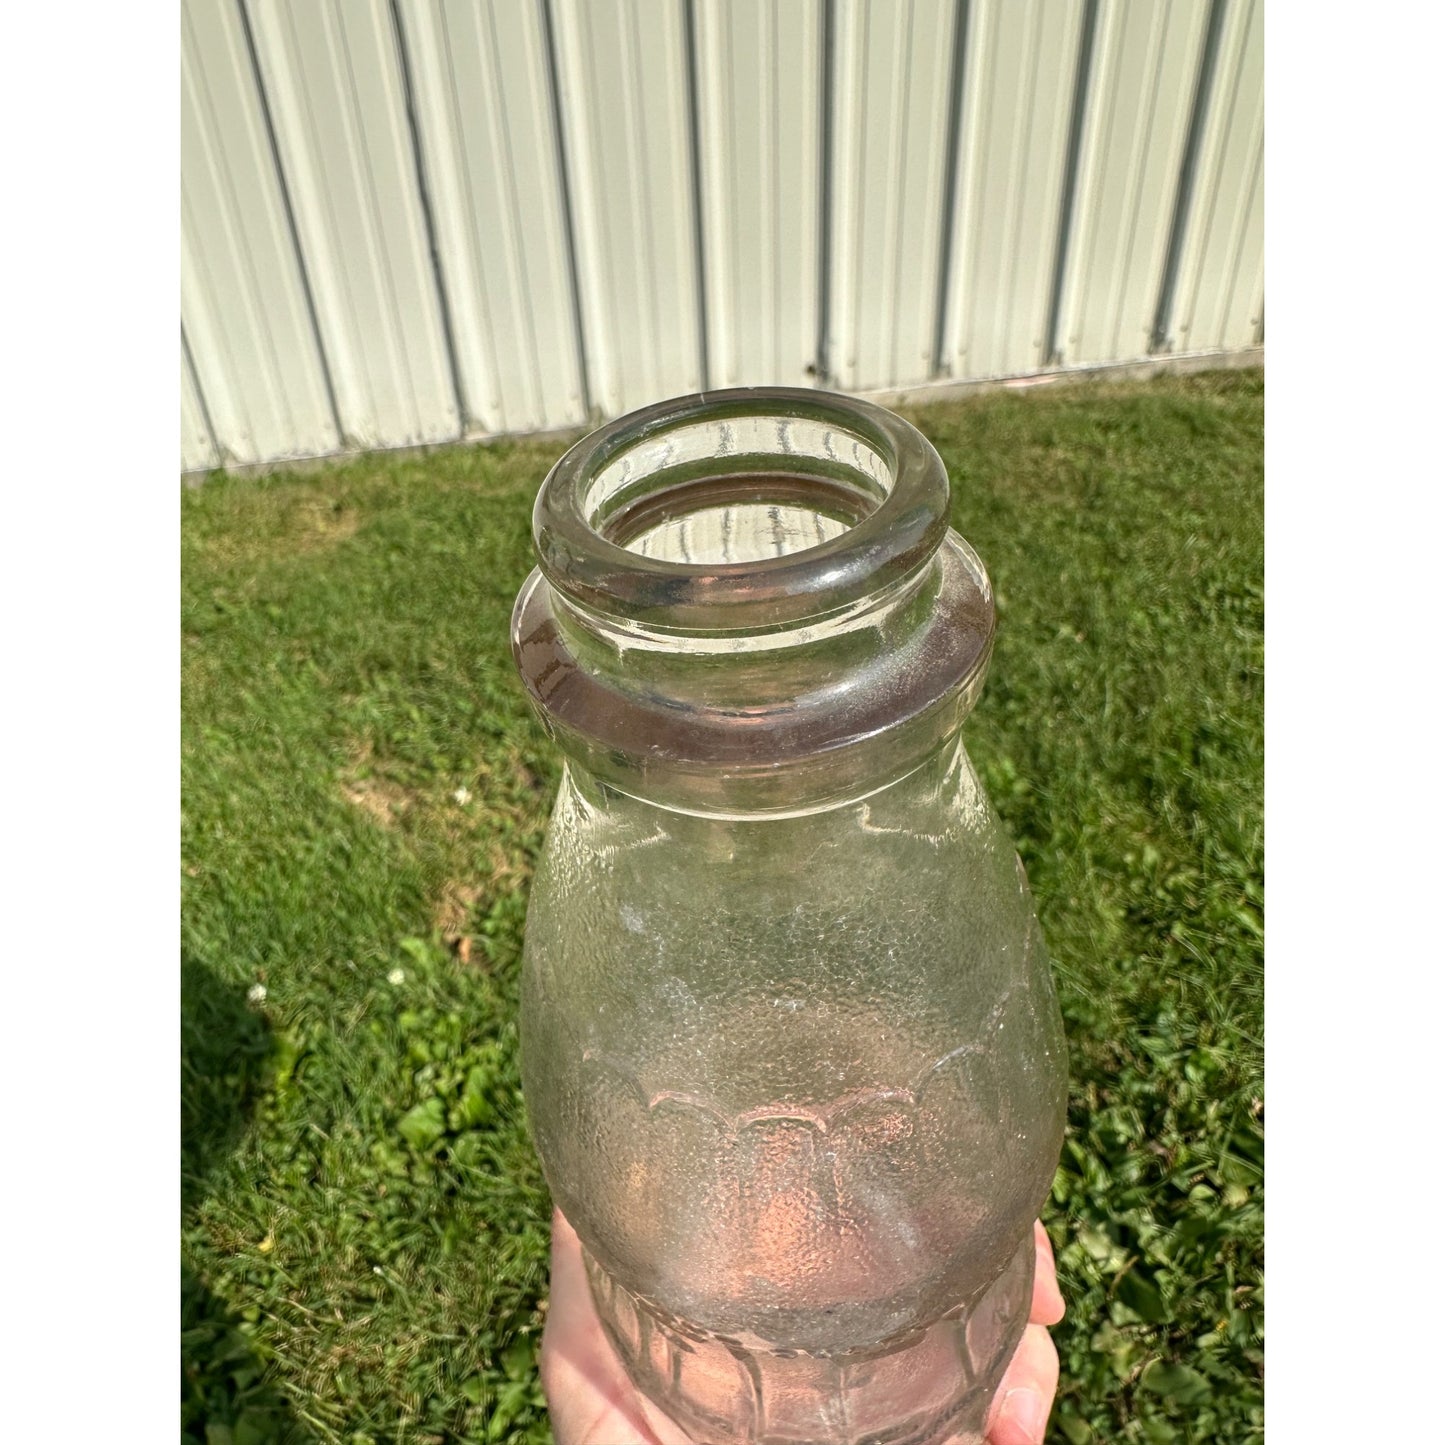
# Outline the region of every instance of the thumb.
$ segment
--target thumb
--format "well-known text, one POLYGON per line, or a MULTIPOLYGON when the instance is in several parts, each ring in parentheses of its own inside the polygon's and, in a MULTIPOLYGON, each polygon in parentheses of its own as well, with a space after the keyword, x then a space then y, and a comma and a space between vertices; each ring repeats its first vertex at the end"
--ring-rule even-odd
POLYGON ((1057 1352, 1047 1329, 1040 1324, 1029 1324, 995 1394, 987 1435, 988 1445, 1042 1445, 1059 1375, 1057 1352))

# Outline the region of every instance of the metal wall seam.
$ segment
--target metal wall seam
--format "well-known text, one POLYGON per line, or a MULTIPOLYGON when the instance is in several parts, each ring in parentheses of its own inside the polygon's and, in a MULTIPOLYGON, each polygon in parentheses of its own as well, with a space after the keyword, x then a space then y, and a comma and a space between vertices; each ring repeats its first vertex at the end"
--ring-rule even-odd
POLYGON ((932 376, 935 317, 932 280, 938 275, 941 231, 939 213, 944 193, 953 6, 944 0, 840 0, 837 15, 835 162, 831 369, 843 389, 875 389, 927 381, 932 376))
POLYGON ((688 194, 693 235, 695 278, 695 301, 698 335, 700 388, 705 391, 711 388, 708 301, 708 253, 702 202, 701 114, 696 0, 681 0, 684 38, 689 176, 688 194))
POLYGON ((320 354, 239 13, 230 5, 183 0, 181 15, 182 71, 181 148, 181 313, 199 394, 204 396, 220 461, 243 463, 328 452, 339 445, 320 354))
POLYGON ((181 464, 183 472, 207 470, 220 464, 220 455, 204 400, 195 377, 194 366, 183 329, 181 339, 181 464))
POLYGON ((601 417, 601 410, 594 398, 586 343, 573 196, 573 166, 569 163, 561 96, 560 62, 552 7, 555 0, 534 0, 544 33, 548 101, 556 147, 556 164, 561 183, 561 212, 566 245, 567 270, 576 348, 576 358, 584 408, 589 419, 601 417))
POLYGON ((396 54, 417 193, 432 273, 454 402, 460 426, 466 431, 469 420, 463 396, 454 325, 443 275, 434 205, 429 191, 412 59, 409 52, 398 0, 387 0, 391 21, 391 33, 396 54))
POLYGON ((1194 201, 1181 248, 1172 331, 1178 351, 1192 351, 1249 346, 1260 331, 1263 313, 1263 153, 1264 113, 1263 14, 1262 0, 1234 0, 1223 28, 1214 100, 1204 127, 1194 201))
POLYGON ((814 383, 821 387, 833 385, 831 320, 833 284, 833 226, 835 179, 835 65, 837 27, 836 0, 821 0, 819 47, 818 167, 817 324, 813 370, 814 383))
POLYGON ((1042 364, 1053 367, 1060 364, 1063 291, 1076 226, 1084 124, 1089 111, 1089 96, 1094 68, 1094 54, 1098 32, 1099 0, 1084 0, 1061 194, 1042 364))
POLYGON ((594 401, 609 415, 701 388, 697 258, 695 254, 683 0, 558 0, 552 9, 566 148, 573 185, 573 213, 585 342, 594 401))
POLYGON ((954 262, 953 249, 955 231, 953 217, 957 207, 963 115, 964 78, 966 73, 969 26, 969 0, 954 0, 953 40, 948 103, 948 135, 945 156, 944 190, 940 212, 939 262, 935 296, 931 375, 936 379, 946 375, 948 303, 954 262))
POLYGON ((949 302, 947 373, 959 380, 1027 374, 1047 364, 1050 299, 1084 0, 976 0, 970 7, 963 135, 949 302))
POLYGON ((409 445, 455 439, 462 431, 410 133, 396 36, 386 0, 320 0, 301 6, 282 0, 246 0, 306 266, 312 281, 322 339, 348 444, 366 447, 409 445))
POLYGON ((1095 65, 1082 145, 1078 211, 1061 306, 1060 359, 1069 366, 1143 358, 1149 354, 1159 282, 1168 248, 1175 188, 1189 126, 1194 77, 1198 75, 1210 0, 1172 0, 1167 4, 1140 4, 1135 0, 1101 0, 1095 65))
POLYGON ((809 385, 812 377, 817 329, 817 268, 819 203, 820 5, 814 0, 701 0, 697 7, 702 217, 705 236, 710 383, 718 387, 765 384, 809 385))
POLYGON ((412 66, 425 186, 434 220, 440 273, 451 317, 463 405, 468 422, 489 433, 550 430, 582 422, 587 418, 578 368, 578 345, 570 299, 558 153, 548 92, 546 40, 538 8, 495 0, 463 5, 444 0, 402 0, 398 9, 412 66))

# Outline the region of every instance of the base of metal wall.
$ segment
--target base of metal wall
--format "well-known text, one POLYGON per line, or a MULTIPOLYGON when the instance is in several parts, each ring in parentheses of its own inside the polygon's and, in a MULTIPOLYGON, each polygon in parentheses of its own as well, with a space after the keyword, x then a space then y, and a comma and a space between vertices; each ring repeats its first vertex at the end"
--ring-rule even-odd
POLYGON ((1261 367, 1264 363, 1264 346, 1227 351, 1207 351, 1155 357, 1134 361, 1059 368, 1007 377, 960 381, 950 379, 895 389, 859 393, 866 399, 890 408, 959 399, 980 393, 1004 390, 1014 391, 1087 382, 1124 382, 1148 379, 1160 375, 1261 367))
MULTIPOLYGON (((860 393, 866 399, 891 408, 954 400, 990 391, 1021 390, 1093 382, 1127 382, 1165 375, 1227 369, 1244 369, 1264 366, 1264 346, 1225 351, 1208 351, 1089 366, 1068 367, 1007 377, 963 381, 947 380, 860 393)), ((233 465, 181 473, 184 484, 197 485, 215 470, 238 476, 260 476, 289 471, 309 471, 353 456, 385 454, 400 458, 423 455, 450 447, 518 439, 559 442, 584 436, 590 427, 574 427, 561 430, 503 434, 471 432, 451 442, 390 448, 346 448, 315 456, 233 465)))

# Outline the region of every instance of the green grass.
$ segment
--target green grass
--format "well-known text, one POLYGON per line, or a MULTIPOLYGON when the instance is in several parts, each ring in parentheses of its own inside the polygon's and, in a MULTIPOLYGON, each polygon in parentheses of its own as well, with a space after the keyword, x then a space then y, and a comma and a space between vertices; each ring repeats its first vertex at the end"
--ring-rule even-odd
MULTIPOLYGON (((404 459, 374 457, 257 481, 216 477, 183 498, 183 1438, 218 1445, 268 1441, 415 1442, 547 1440, 534 1357, 545 1305, 548 1198, 527 1137, 516 1063, 517 966, 528 885, 559 764, 525 707, 506 644, 509 606, 530 565, 529 504, 558 446, 522 442, 404 459)), ((1262 375, 1232 371, 1132 385, 990 396, 913 413, 955 477, 955 523, 988 563, 999 593, 1000 629, 991 682, 966 734, 971 751, 1028 864, 1055 964, 1073 1054, 1070 1129, 1047 1216, 1071 1313, 1056 1331, 1064 1372, 1053 1440, 1234 1442, 1262 1437, 1262 375)))

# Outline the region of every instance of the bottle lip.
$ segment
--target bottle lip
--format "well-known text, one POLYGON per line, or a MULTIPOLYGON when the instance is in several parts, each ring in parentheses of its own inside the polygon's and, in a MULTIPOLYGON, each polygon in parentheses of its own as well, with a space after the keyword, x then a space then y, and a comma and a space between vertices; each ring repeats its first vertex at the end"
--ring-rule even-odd
POLYGON ((553 466, 538 495, 533 516, 533 536, 541 573, 553 588, 583 607, 667 631, 742 632, 830 616, 927 565, 948 534, 949 482, 941 457, 923 435, 907 421, 872 403, 830 392, 797 388, 759 387, 712 391, 666 400, 614 420, 577 443, 553 466), (768 455, 779 462, 788 460, 788 421, 801 420, 821 427, 826 454, 839 476, 853 472, 845 454, 835 455, 832 439, 869 459, 874 473, 851 478, 882 498, 843 533, 812 547, 780 556, 739 562, 679 562, 644 556, 609 539, 598 527, 597 490, 607 468, 637 448, 667 465, 669 432, 738 418, 778 420, 778 447, 768 455))

